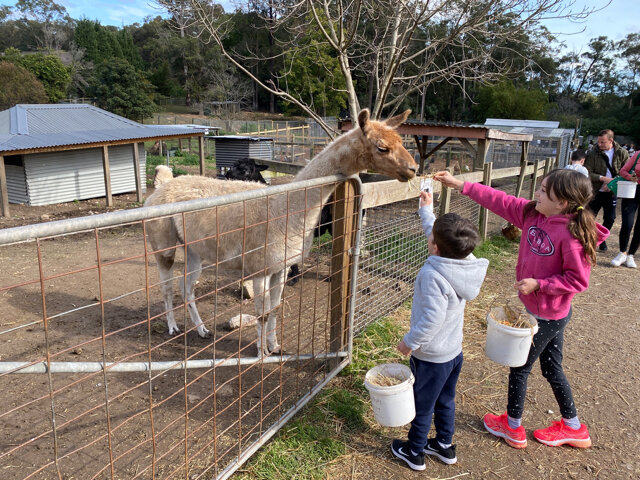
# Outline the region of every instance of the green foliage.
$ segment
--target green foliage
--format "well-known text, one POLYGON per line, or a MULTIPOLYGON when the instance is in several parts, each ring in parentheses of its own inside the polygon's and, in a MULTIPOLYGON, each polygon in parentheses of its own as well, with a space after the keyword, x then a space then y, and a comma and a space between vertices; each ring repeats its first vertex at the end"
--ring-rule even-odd
POLYGON ((545 111, 548 105, 548 99, 546 94, 540 89, 535 89, 531 90, 523 88, 516 88, 511 81, 505 80, 496 85, 481 87, 478 93, 477 100, 477 104, 474 108, 475 116, 477 120, 482 121, 487 118, 528 119, 545 119, 545 111))
POLYGON ((98 106, 113 113, 138 121, 150 116, 157 108, 152 99, 153 87, 147 79, 124 59, 114 58, 110 61, 104 63, 97 69, 96 78, 93 86, 98 106))
POLYGON ((34 75, 26 69, 18 65, 0 60, 0 110, 4 110, 20 103, 47 103, 48 99, 44 88, 42 84, 34 75))
POLYGON ((66 90, 71 80, 71 76, 69 70, 60 60, 56 55, 39 53, 26 55, 22 55, 16 49, 10 48, 5 51, 5 59, 10 62, 14 63, 23 67, 35 75, 35 76, 43 85, 50 103, 56 103, 60 100, 66 98, 66 90))

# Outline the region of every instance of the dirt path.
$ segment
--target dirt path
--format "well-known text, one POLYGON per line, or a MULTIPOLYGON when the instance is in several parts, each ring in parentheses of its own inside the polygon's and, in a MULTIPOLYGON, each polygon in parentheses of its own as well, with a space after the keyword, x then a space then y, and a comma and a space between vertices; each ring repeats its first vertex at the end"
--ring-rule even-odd
POLYGON ((515 450, 484 431, 481 418, 487 412, 501 413, 505 410, 508 369, 489 361, 483 352, 485 335, 481 317, 495 298, 511 294, 515 274, 512 268, 492 273, 484 284, 481 297, 468 308, 465 336, 465 362, 458 387, 457 429, 455 438, 459 462, 451 467, 427 458, 426 472, 414 472, 390 455, 389 445, 392 438, 406 436, 406 429, 375 429, 375 434, 365 433, 360 440, 351 446, 352 452, 332 468, 328 479, 454 479, 555 479, 560 478, 583 479, 640 479, 640 419, 637 415, 640 375, 638 371, 638 344, 640 340, 640 271, 623 267, 613 268, 608 264, 617 252, 618 230, 615 226, 608 253, 598 253, 599 264, 593 269, 590 289, 574 299, 574 313, 565 335, 565 370, 572 385, 580 419, 589 426, 593 442, 592 448, 584 450, 567 447, 551 448, 536 442, 531 434, 534 429, 541 428, 560 418, 557 405, 550 388, 536 365, 530 378, 523 424, 527 430, 529 445, 525 450, 515 450))

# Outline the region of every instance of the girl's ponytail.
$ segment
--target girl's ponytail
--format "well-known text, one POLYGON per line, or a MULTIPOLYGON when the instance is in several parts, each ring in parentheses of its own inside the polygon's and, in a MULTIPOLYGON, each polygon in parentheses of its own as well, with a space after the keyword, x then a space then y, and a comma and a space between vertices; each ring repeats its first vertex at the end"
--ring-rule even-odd
POLYGON ((573 215, 568 225, 569 232, 583 245, 586 258, 592 266, 596 264, 596 251, 598 232, 594 214, 585 207, 593 196, 590 179, 577 171, 566 169, 559 169, 551 172, 547 177, 547 189, 552 191, 557 198, 568 202, 564 213, 573 215))

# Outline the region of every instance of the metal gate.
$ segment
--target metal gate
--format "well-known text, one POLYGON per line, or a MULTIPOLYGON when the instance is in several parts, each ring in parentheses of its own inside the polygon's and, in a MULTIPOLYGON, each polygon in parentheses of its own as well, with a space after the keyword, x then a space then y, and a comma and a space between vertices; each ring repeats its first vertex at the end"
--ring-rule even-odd
MULTIPOLYGON (((3 479, 98 478, 227 478, 348 363, 350 357, 359 238, 361 187, 359 180, 336 176, 216 197, 0 230, 0 474, 3 479), (247 298, 244 287, 262 272, 228 273, 221 261, 205 262, 192 299, 178 296, 168 311, 162 293, 168 284, 188 285, 190 262, 184 246, 219 244, 223 234, 237 237, 236 260, 245 265, 247 235, 264 234, 263 251, 288 245, 287 238, 313 231, 311 198, 337 188, 333 203, 333 236, 328 240, 317 239, 301 261, 299 279, 284 286, 275 332, 284 350, 261 357, 256 350, 255 298, 247 298), (177 245, 154 251, 146 235, 153 224, 167 218, 183 228, 177 245), (188 218, 202 218, 219 226, 221 218, 237 210, 245 212, 239 228, 200 235, 188 218), (164 282, 158 275, 155 256, 173 250, 178 272, 164 282), (196 303, 209 337, 202 338, 188 317, 196 303), (262 222, 247 225, 247 210, 266 209, 262 222), (165 316, 173 311, 180 333, 169 336, 165 316), (229 329, 228 319, 241 319, 239 328, 229 329), (270 208, 276 204, 287 206, 281 213, 270 208)), ((265 264, 263 273, 285 267, 265 264)))

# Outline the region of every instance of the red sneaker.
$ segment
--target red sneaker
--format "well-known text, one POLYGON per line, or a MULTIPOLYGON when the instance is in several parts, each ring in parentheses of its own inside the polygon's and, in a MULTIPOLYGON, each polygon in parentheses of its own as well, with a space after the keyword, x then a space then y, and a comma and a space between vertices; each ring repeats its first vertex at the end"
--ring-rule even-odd
POLYGON ((580 429, 575 430, 566 425, 563 418, 561 421, 553 421, 550 427, 543 429, 535 430, 533 434, 538 441, 546 445, 553 446, 559 446, 564 444, 568 444, 574 447, 581 448, 589 448, 592 444, 586 425, 581 424, 580 429))
POLYGON ((497 416, 489 413, 484 416, 484 425, 487 431, 498 437, 504 438, 507 444, 514 448, 521 449, 527 446, 526 432, 523 426, 520 426, 516 429, 509 428, 507 415, 506 411, 503 415, 497 416))

